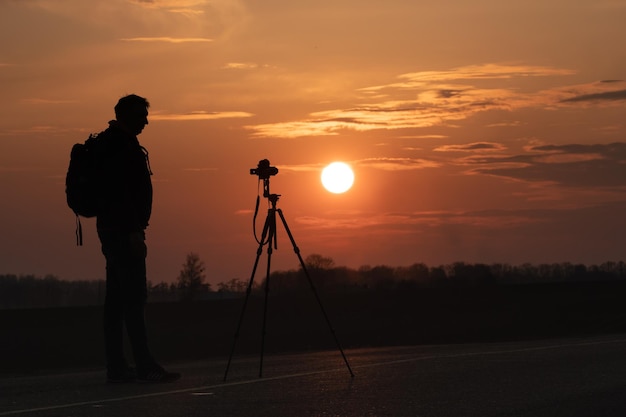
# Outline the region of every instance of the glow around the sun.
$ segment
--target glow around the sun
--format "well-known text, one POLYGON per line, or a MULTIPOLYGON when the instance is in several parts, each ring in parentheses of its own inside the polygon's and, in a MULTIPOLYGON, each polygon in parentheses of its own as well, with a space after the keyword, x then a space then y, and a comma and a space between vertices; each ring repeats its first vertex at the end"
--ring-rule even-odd
POLYGON ((349 165, 343 162, 334 162, 323 168, 321 176, 321 181, 324 187, 330 192, 338 194, 348 191, 352 186, 354 182, 354 173, 349 165))

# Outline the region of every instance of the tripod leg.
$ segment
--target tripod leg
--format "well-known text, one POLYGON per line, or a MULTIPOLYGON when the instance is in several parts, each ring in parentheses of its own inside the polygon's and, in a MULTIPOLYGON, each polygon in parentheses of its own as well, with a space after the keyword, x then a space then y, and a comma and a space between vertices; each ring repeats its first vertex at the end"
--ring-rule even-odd
POLYGON ((281 209, 276 209, 279 215, 297 256, 303 271, 307 279, 311 289, 316 299, 337 346, 351 376, 351 377, 355 377, 346 356, 342 348, 327 314, 311 278, 307 270, 299 249, 288 226, 281 209))
POLYGON ((236 329, 232 346, 223 380, 226 381, 232 359, 238 339, 246 308, 251 292, 256 271, 263 248, 265 240, 270 228, 270 219, 268 214, 263 230, 253 268, 246 291, 244 302, 236 329))
POLYGON ((262 378, 263 371, 264 351, 266 332, 267 313, 268 307, 268 302, 270 287, 270 282, 271 260, 273 250, 272 246, 275 241, 276 235, 276 228, 275 209, 271 208, 268 213, 269 229, 267 256, 267 263, 265 287, 264 309, 263 314, 261 349, 259 371, 259 378, 262 378))

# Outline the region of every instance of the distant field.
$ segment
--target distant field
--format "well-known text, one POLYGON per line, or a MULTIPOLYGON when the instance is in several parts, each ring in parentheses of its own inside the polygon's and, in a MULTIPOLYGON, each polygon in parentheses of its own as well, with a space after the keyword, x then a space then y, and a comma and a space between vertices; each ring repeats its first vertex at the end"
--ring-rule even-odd
MULTIPOLYGON (((479 288, 429 289, 405 291, 366 291, 343 294, 320 294, 334 330, 344 348, 371 346, 498 341, 616 333, 626 333, 626 281, 591 283, 541 284, 479 288)), ((24 373, 60 369, 100 368, 103 364, 101 307, 63 308, 0 311, 0 373, 24 373)), ((209 357, 227 357, 231 349, 243 299, 205 301, 191 304, 173 303, 149 304, 146 312, 149 329, 149 337, 155 356, 163 362, 203 359, 209 357)), ((269 294, 266 352, 332 349, 336 346, 319 306, 310 291, 290 296, 269 294)), ((260 352, 263 306, 263 298, 251 297, 237 344, 236 354, 260 352)))

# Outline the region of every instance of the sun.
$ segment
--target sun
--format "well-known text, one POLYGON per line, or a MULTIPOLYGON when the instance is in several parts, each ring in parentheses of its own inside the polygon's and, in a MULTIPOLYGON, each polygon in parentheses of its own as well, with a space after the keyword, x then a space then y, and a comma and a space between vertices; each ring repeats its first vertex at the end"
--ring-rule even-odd
POLYGON ((334 162, 323 168, 321 175, 321 181, 323 185, 329 192, 337 194, 343 193, 349 190, 353 184, 354 180, 354 174, 350 166, 343 162, 334 162))

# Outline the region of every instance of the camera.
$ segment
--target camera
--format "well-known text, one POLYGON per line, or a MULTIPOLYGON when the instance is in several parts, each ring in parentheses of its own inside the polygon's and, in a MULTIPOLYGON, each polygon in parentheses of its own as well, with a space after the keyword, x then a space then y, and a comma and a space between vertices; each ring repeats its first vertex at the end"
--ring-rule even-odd
POLYGON ((261 179, 269 179, 269 177, 278 174, 278 168, 270 166, 270 163, 268 159, 264 159, 259 161, 257 168, 250 169, 250 175, 257 175, 261 179))

